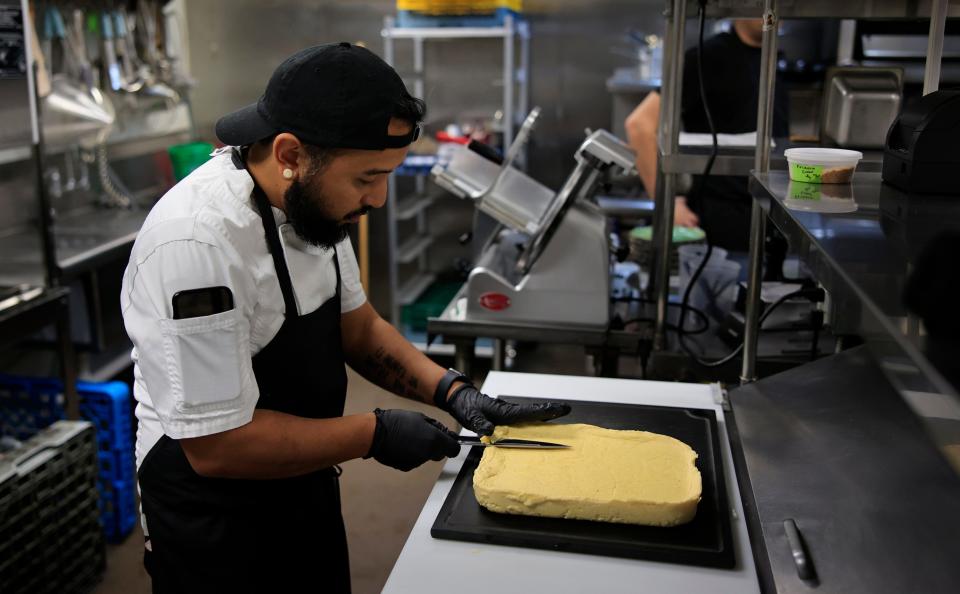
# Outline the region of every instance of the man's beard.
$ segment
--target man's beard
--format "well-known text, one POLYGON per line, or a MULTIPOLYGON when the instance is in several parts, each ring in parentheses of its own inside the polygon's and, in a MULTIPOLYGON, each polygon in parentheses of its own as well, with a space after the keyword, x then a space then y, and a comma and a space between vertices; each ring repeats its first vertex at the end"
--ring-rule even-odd
MULTIPOLYGON (((298 180, 294 180, 284 195, 284 200, 287 219, 298 236, 306 242, 322 248, 331 248, 344 239, 348 233, 348 224, 329 217, 325 208, 329 201, 317 183, 316 191, 311 192, 310 184, 303 184, 298 180)), ((356 214, 365 214, 368 209, 364 208, 347 215, 346 219, 356 214)))

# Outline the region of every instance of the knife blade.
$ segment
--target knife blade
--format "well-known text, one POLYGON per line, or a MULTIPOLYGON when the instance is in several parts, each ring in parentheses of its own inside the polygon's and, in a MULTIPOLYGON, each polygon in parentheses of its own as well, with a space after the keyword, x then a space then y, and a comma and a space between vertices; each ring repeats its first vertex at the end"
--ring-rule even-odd
POLYGON ((511 448, 544 449, 563 449, 571 447, 565 444, 519 439, 502 439, 495 442, 489 443, 482 442, 478 436, 458 436, 458 442, 462 445, 486 447, 491 446, 511 448))

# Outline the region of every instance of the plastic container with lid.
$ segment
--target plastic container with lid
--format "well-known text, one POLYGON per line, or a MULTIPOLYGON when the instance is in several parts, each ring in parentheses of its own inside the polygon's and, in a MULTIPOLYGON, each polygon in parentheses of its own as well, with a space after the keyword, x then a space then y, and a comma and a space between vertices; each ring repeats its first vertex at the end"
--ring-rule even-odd
POLYGON ((797 182, 829 184, 834 183, 850 183, 857 165, 863 156, 861 152, 847 149, 817 148, 793 148, 785 151, 784 155, 788 162, 790 179, 797 182))
POLYGON ((818 184, 790 181, 787 195, 783 204, 790 210, 823 213, 851 213, 857 211, 858 206, 854 198, 853 188, 852 184, 818 184))

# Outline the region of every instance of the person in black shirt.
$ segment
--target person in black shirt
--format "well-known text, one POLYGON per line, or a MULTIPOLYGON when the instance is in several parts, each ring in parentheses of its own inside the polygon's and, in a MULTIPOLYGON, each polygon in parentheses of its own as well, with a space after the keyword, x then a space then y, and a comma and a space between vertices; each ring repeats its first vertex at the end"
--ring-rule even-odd
MULTIPOLYGON (((758 19, 735 20, 731 31, 719 33, 704 41, 704 62, 703 75, 707 98, 717 132, 733 134, 756 131, 762 31, 762 21, 758 19)), ((733 251, 748 250, 751 201, 745 177, 711 175, 705 182, 696 175, 688 197, 677 197, 675 204, 675 224, 682 226, 701 226, 712 244, 733 251)), ((658 93, 651 92, 625 121, 629 143, 637 154, 637 167, 643 184, 648 194, 653 195, 656 177, 657 144, 660 98, 658 93)), ((698 48, 690 48, 685 55, 681 109, 682 128, 687 132, 710 133, 702 105, 697 70, 698 48)), ((780 138, 788 137, 788 119, 787 96, 782 84, 777 84, 774 98, 773 137, 780 138)))

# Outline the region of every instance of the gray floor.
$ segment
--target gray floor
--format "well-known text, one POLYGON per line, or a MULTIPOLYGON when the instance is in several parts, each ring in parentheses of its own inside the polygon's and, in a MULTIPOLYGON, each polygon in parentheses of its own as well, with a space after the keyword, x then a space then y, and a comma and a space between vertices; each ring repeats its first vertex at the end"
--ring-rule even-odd
MULTIPOLYGON (((442 462, 430 462, 406 474, 383 466, 371 460, 356 460, 343 465, 342 488, 343 511, 348 533, 354 594, 371 594, 380 592, 427 497, 440 471, 442 462)), ((94 592, 98 594, 137 594, 150 592, 150 580, 142 565, 143 536, 138 528, 125 542, 108 548, 108 565, 104 580, 94 592)), ((347 414, 370 411, 377 407, 417 409, 442 421, 453 429, 458 428, 452 418, 432 407, 397 398, 367 382, 362 378, 351 372, 346 409, 347 414)))

